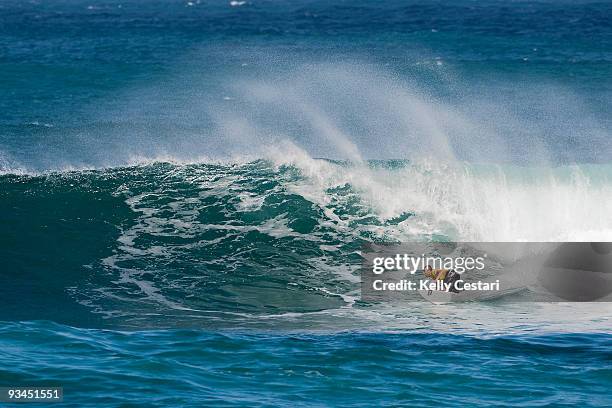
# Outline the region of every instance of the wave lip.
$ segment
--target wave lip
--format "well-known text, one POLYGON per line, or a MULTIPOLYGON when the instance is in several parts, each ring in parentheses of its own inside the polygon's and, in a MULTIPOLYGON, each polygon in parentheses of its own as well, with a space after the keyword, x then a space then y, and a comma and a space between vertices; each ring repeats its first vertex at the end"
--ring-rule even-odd
MULTIPOLYGON (((464 164, 443 167, 407 161, 365 161, 357 163, 316 159, 298 151, 288 156, 242 163, 181 164, 159 163, 129 167, 28 176, 0 175, 1 213, 7 215, 2 225, 1 258, 8 260, 4 275, 6 284, 1 287, 4 319, 55 319, 75 325, 123 327, 166 327, 210 325, 216 327, 295 327, 306 322, 314 327, 327 327, 334 315, 343 321, 338 327, 380 326, 389 312, 396 320, 398 311, 363 310, 359 300, 360 245, 364 242, 390 242, 443 240, 488 241, 552 241, 609 240, 612 225, 606 225, 610 207, 608 166, 577 166, 548 169, 464 164), (45 288, 47 296, 34 296, 45 288), (61 317, 53 311, 67 310, 61 317)), ((415 316, 400 323, 419 328, 428 325, 415 316)), ((536 320, 545 328, 548 324, 536 313, 536 320)))

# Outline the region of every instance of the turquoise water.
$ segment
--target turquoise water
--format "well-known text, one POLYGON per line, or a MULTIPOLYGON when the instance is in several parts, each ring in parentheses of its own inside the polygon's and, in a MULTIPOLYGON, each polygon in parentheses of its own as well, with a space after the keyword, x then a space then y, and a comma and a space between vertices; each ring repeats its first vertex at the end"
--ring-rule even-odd
POLYGON ((0 386, 63 386, 65 406, 456 406, 611 406, 612 369, 611 303, 528 303, 535 287, 496 301, 455 305, 434 305, 416 298, 402 304, 372 304, 359 300, 361 244, 418 241, 611 241, 612 235, 611 123, 612 33, 609 3, 585 1, 333 2, 76 1, 0 4, 0 266, 0 386))
POLYGON ((333 334, 288 334, 228 333, 181 330, 138 332, 113 332, 70 328, 42 322, 6 324, 1 331, 5 353, 4 362, 17 364, 21 369, 10 377, 2 375, 3 381, 38 382, 63 386, 70 400, 97 405, 142 404, 144 398, 149 404, 163 406, 309 406, 347 405, 420 406, 459 405, 482 406, 499 405, 501 397, 504 405, 555 406, 609 406, 610 354, 610 334, 562 334, 482 338, 450 334, 404 333, 389 334, 352 332, 333 334), (53 348, 54 353, 42 355, 33 342, 53 348), (91 355, 84 364, 82 355, 91 355))

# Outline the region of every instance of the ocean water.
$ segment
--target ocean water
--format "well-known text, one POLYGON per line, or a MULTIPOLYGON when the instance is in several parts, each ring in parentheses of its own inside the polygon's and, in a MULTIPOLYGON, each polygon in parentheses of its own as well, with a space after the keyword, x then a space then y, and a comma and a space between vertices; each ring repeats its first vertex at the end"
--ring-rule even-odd
POLYGON ((403 303, 366 303, 359 298, 362 244, 419 241, 612 241, 612 115, 612 3, 591 1, 254 1, 6 1, 0 3, 0 363, 0 386, 64 386, 64 406, 529 406, 612 406, 612 339, 610 303, 532 303, 529 290, 489 302, 434 305, 416 298, 403 303))

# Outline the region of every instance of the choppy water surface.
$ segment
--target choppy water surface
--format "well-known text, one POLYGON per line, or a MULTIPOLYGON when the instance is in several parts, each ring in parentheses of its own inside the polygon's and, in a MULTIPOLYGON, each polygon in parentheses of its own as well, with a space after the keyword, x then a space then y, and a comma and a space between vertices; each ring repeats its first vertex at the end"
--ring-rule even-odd
POLYGON ((359 299, 360 247, 365 242, 442 241, 612 241, 612 180, 610 132, 612 33, 609 22, 610 4, 599 2, 385 2, 142 2, 131 1, 79 2, 4 2, 0 7, 0 87, 0 385, 63 385, 66 405, 241 406, 499 405, 610 406, 612 307, 607 303, 528 303, 529 290, 496 301, 455 305, 433 305, 414 298, 403 304, 369 304, 359 299))

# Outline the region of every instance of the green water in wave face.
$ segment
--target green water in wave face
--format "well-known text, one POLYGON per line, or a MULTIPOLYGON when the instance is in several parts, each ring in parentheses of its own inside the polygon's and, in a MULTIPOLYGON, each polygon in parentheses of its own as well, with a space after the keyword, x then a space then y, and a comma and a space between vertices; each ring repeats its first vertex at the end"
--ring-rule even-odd
POLYGON ((402 161, 374 161, 363 164, 310 159, 298 165, 261 160, 239 164, 179 165, 164 163, 99 171, 56 173, 37 176, 2 175, 2 258, 6 260, 2 275, 3 319, 51 319, 81 326, 140 327, 220 327, 268 325, 263 320, 249 322, 249 318, 293 314, 298 317, 310 313, 337 311, 344 317, 309 321, 314 327, 353 326, 360 315, 359 284, 361 243, 462 239, 497 233, 554 234, 588 226, 592 234, 604 234, 611 227, 597 217, 597 212, 607 211, 605 201, 608 183, 604 168, 560 169, 552 174, 546 170, 535 178, 536 169, 468 167, 438 169, 402 161), (504 211, 500 203, 510 201, 516 217, 510 225, 492 221, 486 216, 504 211), (540 214, 530 198, 535 192, 563 200, 540 214), (528 207, 540 221, 547 216, 552 222, 535 223, 523 210, 528 207), (590 204, 595 207, 579 216, 574 210, 590 204), (473 188, 483 193, 456 194, 473 188), (481 197, 476 204, 469 200, 481 197))
MULTIPOLYGON (((303 312, 337 307, 345 303, 339 295, 351 289, 352 271, 358 262, 359 235, 346 220, 328 218, 321 207, 290 190, 291 185, 303 178, 295 168, 283 167, 275 169, 263 161, 244 165, 207 165, 179 166, 160 164, 143 167, 39 176, 2 176, 3 258, 7 260, 3 275, 3 314, 5 318, 45 319, 60 315, 63 321, 85 324, 103 317, 142 320, 140 324, 150 324, 159 318, 161 324, 204 316, 211 312, 262 313, 303 312), (338 276, 335 268, 346 268, 348 276, 338 276)), ((337 202, 326 210, 337 209, 341 217, 346 219, 365 214, 366 209, 348 185, 331 192, 337 202)))
POLYGON ((358 299, 361 242, 456 240, 610 240, 612 229, 610 186, 612 61, 611 3, 567 0, 530 2, 493 0, 352 2, 306 1, 61 0, 37 2, 7 0, 0 2, 0 278, 0 386, 64 385, 65 406, 402 406, 610 406, 610 307, 606 304, 537 304, 500 301, 458 305, 364 303, 358 299))

